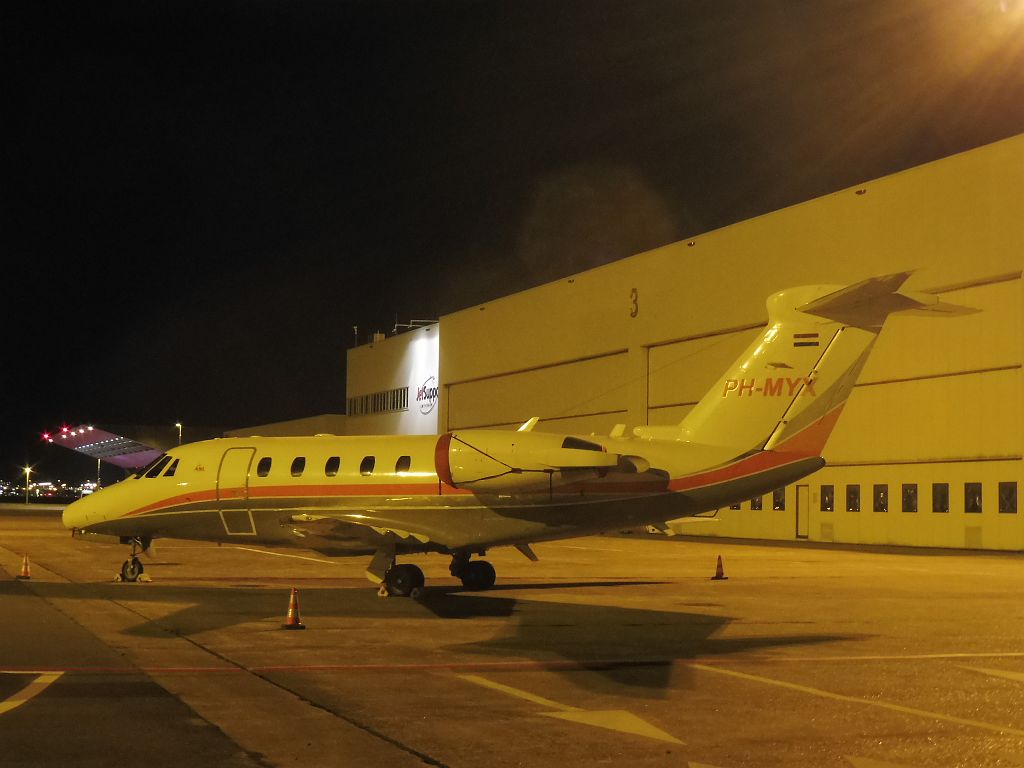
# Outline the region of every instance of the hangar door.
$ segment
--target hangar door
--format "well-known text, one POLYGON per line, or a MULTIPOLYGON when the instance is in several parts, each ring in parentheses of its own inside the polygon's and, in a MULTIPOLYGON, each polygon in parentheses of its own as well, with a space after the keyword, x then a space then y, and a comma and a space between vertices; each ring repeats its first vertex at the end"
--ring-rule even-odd
POLYGON ((230 448, 223 454, 218 471, 217 486, 217 499, 219 512, 226 533, 233 535, 256 535, 249 503, 249 476, 250 466, 255 452, 255 448, 230 448))
POLYGON ((562 426, 589 430, 605 428, 604 422, 622 421, 627 408, 627 352, 621 350, 602 355, 448 384, 447 429, 515 426, 536 415, 547 422, 560 421, 562 426))

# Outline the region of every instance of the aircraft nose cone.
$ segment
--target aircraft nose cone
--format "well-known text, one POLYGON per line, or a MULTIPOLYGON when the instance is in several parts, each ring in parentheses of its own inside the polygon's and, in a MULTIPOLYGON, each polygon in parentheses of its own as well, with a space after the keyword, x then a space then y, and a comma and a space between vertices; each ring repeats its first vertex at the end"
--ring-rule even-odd
POLYGON ((62 522, 65 527, 69 529, 81 528, 85 526, 86 522, 86 513, 90 499, 87 497, 72 503, 65 508, 62 514, 62 522))

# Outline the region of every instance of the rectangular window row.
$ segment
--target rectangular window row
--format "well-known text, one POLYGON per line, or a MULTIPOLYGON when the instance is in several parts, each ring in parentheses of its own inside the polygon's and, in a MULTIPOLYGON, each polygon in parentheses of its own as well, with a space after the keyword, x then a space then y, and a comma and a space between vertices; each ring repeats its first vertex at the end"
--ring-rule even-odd
MULTIPOLYGON (((1014 481, 998 482, 997 499, 997 509, 999 513, 1013 514, 1018 512, 1018 483, 1014 481)), ((983 484, 979 482, 965 482, 963 489, 964 513, 974 514, 983 512, 983 484)), ((950 483, 931 483, 931 512, 950 513, 950 483)), ((906 513, 915 513, 919 511, 919 486, 915 483, 905 483, 900 486, 899 508, 906 513)), ((885 484, 872 484, 870 506, 874 512, 884 513, 890 511, 889 485, 885 484)), ((861 484, 847 484, 844 489, 845 495, 845 510, 851 512, 861 512, 861 484)), ((820 486, 820 512, 835 512, 836 486, 829 484, 820 486)), ((772 509, 785 511, 786 507, 785 487, 772 492, 772 509)), ((763 510, 763 497, 757 496, 750 500, 750 510, 763 510)), ((729 509, 741 509, 741 503, 733 503, 729 509)))
MULTIPOLYGON (((1014 481, 998 482, 997 509, 999 513, 1017 513, 1018 484, 1014 481)), ((983 509, 983 484, 979 482, 964 482, 963 487, 963 511, 970 514, 981 513, 983 509)), ((950 483, 931 483, 931 511, 935 513, 950 513, 950 483)), ((919 500, 918 483, 903 483, 900 488, 900 510, 906 513, 915 513, 919 511, 919 500)), ((882 513, 888 512, 890 507, 889 488, 888 484, 874 484, 871 488, 871 511, 882 513)), ((861 512, 861 484, 846 484, 845 489, 845 511, 861 512)), ((823 484, 820 488, 820 510, 824 512, 835 510, 835 486, 823 484)))
POLYGON ((347 403, 347 415, 354 416, 393 412, 399 412, 408 410, 409 404, 409 387, 401 387, 399 388, 348 398, 347 403))
MULTIPOLYGON (((331 456, 325 460, 323 468, 324 477, 334 477, 339 474, 341 466, 341 456, 331 456)), ((302 477, 306 470, 306 457, 299 456, 292 459, 289 471, 291 477, 302 477)), ((256 474, 260 477, 269 477, 273 464, 273 458, 265 455, 257 461, 256 474)), ((374 474, 376 463, 376 457, 372 455, 362 457, 359 469, 360 475, 367 476, 374 474)), ((411 463, 411 457, 407 455, 402 455, 395 461, 394 474, 403 474, 410 471, 411 463)))

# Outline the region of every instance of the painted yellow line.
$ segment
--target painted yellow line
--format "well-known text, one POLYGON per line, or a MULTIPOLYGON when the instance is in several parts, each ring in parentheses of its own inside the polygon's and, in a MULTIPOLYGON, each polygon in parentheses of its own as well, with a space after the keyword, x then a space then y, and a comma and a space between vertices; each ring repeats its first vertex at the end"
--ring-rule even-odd
POLYGON ((982 729, 998 733, 1024 736, 1024 730, 927 711, 892 703, 839 694, 807 686, 703 664, 688 664, 693 668, 775 686, 834 700, 877 707, 893 711, 982 729))
POLYGON ((461 674, 458 677, 481 686, 489 688, 542 706, 566 712, 581 711, 580 708, 564 705, 528 692, 498 683, 477 675, 461 674))
POLYGON ((978 667, 974 667, 963 665, 958 665, 964 669, 992 676, 999 677, 1020 682, 1024 682, 1024 672, 1019 672, 989 668, 978 667))
POLYGON ((4 714, 22 705, 42 692, 46 688, 62 676, 62 672, 49 672, 45 673, 39 673, 34 681, 4 701, 0 702, 0 715, 4 714))
POLYGON ((258 553, 267 555, 306 560, 318 563, 332 565, 338 565, 341 564, 331 560, 327 560, 305 556, 296 555, 284 553, 280 553, 259 549, 240 546, 232 546, 233 549, 258 553))

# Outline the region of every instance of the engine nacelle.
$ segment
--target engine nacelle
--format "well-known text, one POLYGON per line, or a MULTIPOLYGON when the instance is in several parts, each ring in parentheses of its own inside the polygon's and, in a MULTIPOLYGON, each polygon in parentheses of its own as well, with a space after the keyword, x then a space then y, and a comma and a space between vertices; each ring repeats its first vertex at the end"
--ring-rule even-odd
POLYGON ((547 491, 551 488, 602 476, 619 465, 619 455, 607 453, 602 445, 579 438, 561 435, 523 431, 487 430, 462 430, 441 435, 435 447, 435 466, 439 479, 453 487, 491 493, 547 491))

